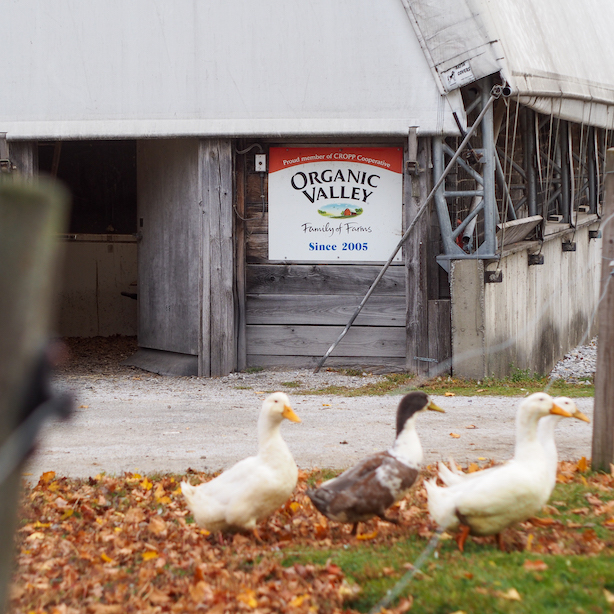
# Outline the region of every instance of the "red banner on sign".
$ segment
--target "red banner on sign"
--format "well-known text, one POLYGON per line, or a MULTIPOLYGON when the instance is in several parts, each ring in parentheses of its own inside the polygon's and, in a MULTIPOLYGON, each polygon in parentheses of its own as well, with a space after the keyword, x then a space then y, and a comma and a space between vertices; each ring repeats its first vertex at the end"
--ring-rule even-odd
POLYGON ((403 152, 401 148, 342 148, 310 147, 308 148, 271 148, 269 154, 269 172, 271 173, 290 167, 317 162, 349 162, 366 164, 394 172, 402 173, 403 152))

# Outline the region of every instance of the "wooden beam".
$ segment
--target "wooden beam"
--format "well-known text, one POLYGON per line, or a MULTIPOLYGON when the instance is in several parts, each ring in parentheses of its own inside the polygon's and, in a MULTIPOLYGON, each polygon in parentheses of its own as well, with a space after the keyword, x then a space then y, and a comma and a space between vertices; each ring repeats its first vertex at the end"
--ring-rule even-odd
POLYGON ((245 170, 245 157, 238 154, 235 158, 235 216, 234 220, 235 226, 235 250, 236 258, 235 262, 236 270, 237 348, 237 371, 244 371, 247 366, 247 354, 245 326, 246 322, 246 249, 245 237, 246 233, 246 217, 245 194, 246 189, 245 170))
POLYGON ((451 358, 451 302, 448 298, 438 300, 429 300, 428 319, 428 335, 429 357, 438 362, 427 362, 429 369, 431 375, 451 374, 451 363, 443 372, 441 369, 441 364, 451 358))
MULTIPOLYGON (((416 374, 428 373, 429 363, 419 358, 428 358, 428 301, 427 278, 427 253, 429 226, 429 215, 424 215, 417 222, 410 237, 404 244, 403 253, 406 270, 406 298, 407 302, 406 331, 406 366, 409 371, 416 374)), ((406 229, 415 218, 421 203, 426 201, 428 190, 426 175, 427 165, 425 139, 420 139, 418 157, 417 174, 411 173, 405 170, 404 181, 405 225, 406 229)))
POLYGON ((602 256, 600 302, 598 308, 598 317, 599 325, 595 388, 592 452, 592 469, 610 472, 610 463, 614 462, 614 394, 614 328, 614 280, 612 274, 614 268, 611 264, 614 259, 614 223, 612 219, 614 215, 614 147, 606 151, 605 189, 602 216, 603 222, 602 256))
MULTIPOLYGON (((247 338, 250 354, 277 356, 321 356, 329 349, 331 338, 335 338, 343 331, 343 326, 282 326, 248 325, 247 330, 247 338)), ((380 357, 405 357, 405 343, 397 328, 389 327, 374 327, 352 326, 342 342, 335 349, 333 356, 369 356, 373 358, 380 357)))
MULTIPOLYGON (((251 295, 247 296, 247 324, 258 324, 323 325, 345 325, 363 298, 363 295, 354 295, 290 294, 286 295, 274 294, 251 295)), ((356 319, 355 325, 376 326, 405 327, 405 296, 376 295, 371 297, 356 319)), ((403 332, 397 329, 398 335, 403 332)))
MULTIPOLYGON (((249 294, 340 294, 353 295, 366 293, 381 269, 381 265, 314 265, 266 265, 249 265, 247 269, 246 290, 249 294)), ((375 290, 373 295, 396 295, 403 294, 405 285, 405 272, 403 266, 391 265, 375 290)))
POLYGON ((237 359, 234 288, 233 193, 232 170, 232 146, 230 140, 212 139, 201 141, 199 157, 202 171, 202 212, 203 262, 201 350, 199 354, 199 375, 218 376, 226 375, 236 369, 237 359))
MULTIPOLYGON (((376 357, 369 355, 364 356, 331 356, 327 359, 326 368, 331 369, 339 368, 359 370, 365 372, 382 373, 405 372, 405 356, 397 357, 376 357)), ((313 369, 320 360, 319 356, 285 356, 283 358, 283 366, 287 369, 313 369)), ((271 368, 280 367, 279 356, 273 356, 253 354, 247 354, 247 367, 271 368)))
MULTIPOLYGON (((27 381, 49 336, 52 314, 52 304, 58 277, 59 244, 57 234, 65 231, 68 194, 56 184, 23 185, 15 180, 0 183, 0 447, 24 417, 20 415, 27 381)), ((0 486, 0 601, 0 611, 4 611, 7 599, 8 582, 12 571, 11 559, 14 548, 13 533, 16 523, 16 507, 21 475, 17 469, 0 486)))

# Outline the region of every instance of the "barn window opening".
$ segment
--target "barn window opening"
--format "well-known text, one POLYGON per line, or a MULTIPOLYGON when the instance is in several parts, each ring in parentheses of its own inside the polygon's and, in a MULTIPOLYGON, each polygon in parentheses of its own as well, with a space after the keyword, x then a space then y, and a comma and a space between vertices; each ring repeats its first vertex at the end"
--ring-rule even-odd
POLYGON ((136 232, 137 189, 136 184, 136 141, 132 140, 95 141, 91 140, 77 141, 47 142, 38 143, 39 171, 54 174, 67 185, 72 195, 72 205, 69 229, 69 233, 82 234, 132 234, 136 232))

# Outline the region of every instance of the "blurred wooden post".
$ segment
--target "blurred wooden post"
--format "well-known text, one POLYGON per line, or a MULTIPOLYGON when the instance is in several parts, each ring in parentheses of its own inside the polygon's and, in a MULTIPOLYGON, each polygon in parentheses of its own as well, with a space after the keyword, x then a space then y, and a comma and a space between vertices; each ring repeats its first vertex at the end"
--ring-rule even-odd
POLYGON ((604 198, 602 216, 603 226, 600 297, 604 295, 598 307, 598 342, 595 387, 592 451, 592 466, 594 470, 610 471, 610 463, 614 462, 614 295, 614 279, 611 275, 614 269, 609 263, 614 260, 614 219, 610 219, 614 216, 614 147, 606 151, 606 171, 604 187, 604 198))
MULTIPOLYGON (((60 244, 56 234, 64 232, 68 200, 67 193, 55 182, 23 182, 13 175, 2 173, 0 177, 0 447, 18 424, 22 400, 29 377, 49 337, 53 289, 58 280, 57 271, 60 244)), ((16 470, 0 487, 0 613, 6 609, 9 583, 12 570, 13 544, 20 479, 20 471, 16 470)))

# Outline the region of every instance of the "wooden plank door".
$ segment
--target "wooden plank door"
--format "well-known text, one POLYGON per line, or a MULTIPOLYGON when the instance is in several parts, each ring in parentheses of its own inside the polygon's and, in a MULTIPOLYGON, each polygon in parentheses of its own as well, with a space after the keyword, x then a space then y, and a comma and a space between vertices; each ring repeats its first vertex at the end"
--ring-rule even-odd
POLYGON ((142 141, 137 144, 137 189, 138 193, 137 228, 139 233, 138 262, 138 340, 141 347, 194 355, 199 355, 200 345, 201 236, 201 199, 199 169, 199 139, 166 139, 142 141))

